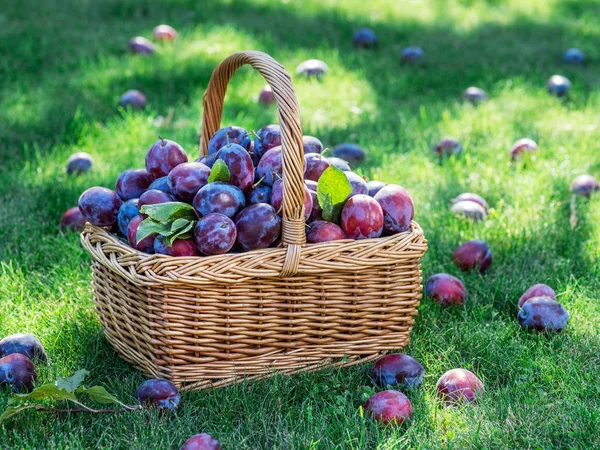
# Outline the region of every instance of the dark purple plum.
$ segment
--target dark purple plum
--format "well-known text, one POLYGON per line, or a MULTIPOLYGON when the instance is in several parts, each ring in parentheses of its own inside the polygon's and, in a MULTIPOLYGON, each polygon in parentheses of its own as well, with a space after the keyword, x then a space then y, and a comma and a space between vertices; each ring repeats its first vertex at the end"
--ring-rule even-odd
MULTIPOLYGON (((165 203, 174 202, 176 201, 175 197, 162 191, 158 190, 148 190, 140 196, 138 203, 138 208, 141 210, 142 207, 146 205, 151 205, 165 203)), ((144 219, 147 215, 140 213, 144 219)))
POLYGON ((327 73, 328 67, 326 63, 320 60, 315 59, 311 59, 303 62, 297 67, 296 71, 298 75, 303 76, 307 78, 315 78, 319 80, 327 73))
POLYGON ((476 194, 472 193, 463 193, 458 196, 454 199, 452 200, 452 204, 454 204, 463 201, 469 201, 477 203, 482 206, 482 207, 487 214, 489 208, 487 202, 480 196, 476 194))
POLYGON ((473 104, 478 104, 484 102, 488 99, 487 93, 483 89, 476 87, 468 87, 463 93, 463 98, 473 104))
POLYGON ((575 48, 570 48, 565 51, 563 55, 563 61, 568 64, 580 65, 584 65, 585 60, 583 52, 579 49, 575 48))
POLYGON ((352 170, 348 162, 345 160, 341 158, 335 157, 328 157, 327 159, 330 164, 345 172, 348 172, 352 170))
POLYGON ((334 157, 340 158, 346 161, 352 166, 357 165, 361 163, 365 160, 365 153, 364 149, 357 144, 351 143, 344 143, 334 147, 333 152, 334 157))
POLYGON ((34 363, 26 356, 20 353, 12 353, 0 359, 0 386, 10 385, 15 392, 25 391, 29 392, 33 390, 35 381, 37 381, 37 376, 34 363))
POLYGON ((402 50, 400 58, 402 62, 407 63, 421 63, 424 59, 424 51, 419 47, 414 46, 410 46, 402 50))
POLYGON ((113 225, 117 222, 118 211, 121 206, 122 202, 117 193, 109 189, 102 187, 92 187, 83 192, 79 199, 78 205, 81 213, 86 221, 94 225, 102 227, 109 227, 113 225))
POLYGON ((204 164, 208 167, 212 169, 213 166, 218 157, 217 152, 213 154, 200 156, 196 161, 204 164))
POLYGON ((237 231, 237 242, 244 251, 247 251, 269 247, 279 238, 281 230, 281 219, 271 205, 263 203, 251 205, 242 210, 236 218, 235 223, 237 231))
POLYGON ((139 199, 131 199, 122 203, 122 204, 119 210, 117 220, 118 228, 121 234, 126 237, 129 224, 131 220, 139 214, 139 206, 138 208, 139 199))
POLYGON ((165 24, 161 24, 154 28, 153 33, 154 38, 158 41, 175 41, 177 38, 177 33, 174 28, 170 26, 165 24))
POLYGON ((373 47, 377 45, 377 40, 375 32, 367 28, 363 28, 358 30, 353 34, 352 38, 352 42, 355 47, 364 48, 369 48, 373 47))
POLYGON ((527 138, 523 138, 516 141, 511 148, 510 152, 512 160, 516 160, 519 156, 524 155, 531 154, 537 151, 538 147, 537 143, 531 139, 527 138))
POLYGON ((322 218, 322 214, 323 212, 318 200, 317 190, 318 184, 317 182, 310 180, 305 180, 305 184, 308 189, 310 194, 312 198, 312 210, 309 217, 309 221, 313 221, 318 220, 322 218))
POLYGON ((194 240, 200 252, 206 255, 214 255, 226 253, 234 246, 237 236, 236 226, 230 218, 222 214, 216 213, 211 213, 201 218, 196 225, 194 232, 194 240))
POLYGON ((128 44, 128 48, 131 53, 136 54, 140 54, 147 55, 155 53, 155 47, 153 43, 149 40, 143 37, 138 36, 131 39, 128 44))
POLYGON ((274 104, 276 101, 275 96, 270 86, 266 85, 261 91, 258 98, 259 103, 267 105, 274 104))
POLYGON ((179 165, 172 169, 168 176, 168 180, 171 191, 177 199, 183 202, 191 203, 195 195, 203 186, 207 185, 211 170, 208 166, 198 162, 188 162, 179 165))
POLYGON ((267 151, 262 157, 256 167, 257 176, 259 179, 263 179, 263 183, 267 185, 272 186, 276 179, 282 177, 282 153, 281 155, 282 147, 278 146, 267 151))
POLYGON ((176 409, 180 402, 180 395, 176 386, 168 380, 162 379, 149 379, 144 382, 137 388, 136 395, 141 405, 148 407, 157 407, 161 409, 176 409))
POLYGON ((145 192, 154 181, 154 177, 144 169, 127 169, 118 176, 116 183, 115 190, 123 201, 138 198, 145 192))
MULTIPOLYGON (((271 204, 277 213, 277 214, 282 215, 283 187, 283 181, 279 179, 275 181, 273 186, 271 200, 271 204)), ((311 194, 311 192, 305 184, 304 191, 304 205, 305 209, 304 216, 306 222, 309 218, 313 209, 313 197, 311 194)))
POLYGON ((555 291, 552 288, 545 284, 535 284, 525 291, 523 295, 520 298, 518 304, 519 308, 521 308, 525 302, 531 298, 538 297, 548 297, 554 300, 557 299, 555 291))
POLYGON ((540 297, 534 297, 526 300, 520 308, 518 314, 518 322, 523 329, 532 329, 537 331, 554 332, 561 332, 566 326, 569 319, 569 314, 563 305, 549 297, 544 296, 540 297))
POLYGON ((190 239, 176 239, 170 247, 165 243, 163 237, 159 235, 154 239, 154 253, 177 257, 184 257, 199 256, 199 253, 196 247, 194 240, 190 239))
POLYGON ((233 219, 246 205, 245 196, 239 188, 231 184, 223 182, 212 182, 201 188, 193 199, 193 204, 194 208, 200 217, 213 213, 219 213, 233 219))
POLYGON ((241 146, 237 144, 231 144, 223 147, 218 154, 218 158, 224 161, 228 168, 230 173, 230 183, 238 187, 242 192, 246 192, 251 189, 255 178, 253 161, 249 153, 241 146))
POLYGON ((438 273, 429 278, 425 286, 425 291, 426 295, 434 299, 438 303, 444 305, 461 305, 465 302, 467 295, 467 291, 462 281, 455 277, 446 273, 438 273))
POLYGON ((150 185, 147 190, 158 190, 172 195, 172 193, 168 180, 168 176, 164 176, 154 180, 150 185))
POLYGON ((600 185, 596 179, 591 175, 586 174, 577 176, 573 181, 570 187, 570 191, 574 194, 584 196, 589 198, 592 193, 600 190, 600 185))
POLYGON ((145 253, 152 254, 154 253, 154 247, 155 235, 149 236, 143 239, 138 243, 137 240, 137 232, 140 225, 143 220, 142 215, 136 215, 130 222, 127 231, 127 235, 128 241, 130 246, 135 249, 145 253))
POLYGON ((147 98, 143 93, 138 90, 128 90, 121 96, 119 101, 119 105, 124 108, 130 108, 134 110, 142 110, 146 107, 147 103, 147 98))
POLYGON ((358 194, 347 200, 342 210, 341 217, 341 227, 348 238, 357 240, 371 238, 376 238, 381 236, 383 229, 384 215, 381 207, 377 201, 366 195, 358 194))
POLYGON ((222 450, 222 447, 219 441, 214 438, 209 434, 205 433, 201 433, 193 436, 184 443, 180 450, 222 450))
POLYGON ((409 399, 403 393, 393 390, 387 390, 376 393, 367 400, 363 406, 366 415, 375 421, 387 425, 400 425, 412 417, 412 405, 409 399))
POLYGON ((347 237, 342 229, 334 223, 323 220, 316 220, 310 223, 306 235, 307 243, 313 243, 330 242, 330 241, 347 239, 347 237))
POLYGON ((0 358, 17 353, 27 356, 32 361, 37 360, 41 362, 47 362, 47 356, 44 348, 38 338, 30 334, 25 334, 22 333, 10 335, 0 340, 0 358))
POLYGON ((446 138, 437 143, 434 148, 434 152, 441 158, 445 157, 449 157, 453 155, 458 155, 462 153, 463 147, 461 143, 454 139, 450 138, 446 138))
POLYGON ((62 216, 59 223, 59 226, 61 230, 65 231, 69 229, 73 231, 82 231, 85 225, 86 221, 81 212, 79 207, 72 207, 67 210, 62 216))
POLYGON ((451 206, 450 211, 456 215, 465 217, 474 221, 481 221, 487 214, 484 208, 480 204, 473 201, 464 200, 455 203, 451 206))
POLYGON ((422 384, 424 375, 424 368, 418 361, 409 355, 397 353, 385 355, 378 359, 371 368, 371 378, 378 386, 382 387, 399 385, 411 388, 416 388, 422 384))
POLYGON ((308 180, 317 181, 325 170, 331 166, 327 159, 316 153, 309 153, 305 155, 305 169, 304 178, 308 180))
POLYGON ((217 131, 210 139, 208 145, 208 154, 213 154, 219 152, 224 147, 230 144, 237 144, 244 148, 248 152, 252 151, 252 140, 249 133, 243 128, 235 126, 227 126, 217 131))
POLYGON ((315 137, 311 136, 303 136, 302 141, 303 139, 303 148, 305 155, 314 153, 319 154, 323 153, 324 147, 321 141, 315 137))
POLYGON ((257 163, 267 151, 273 148, 281 146, 281 130, 280 125, 274 124, 267 125, 258 130, 254 139, 254 155, 257 163))
POLYGON ((85 152, 78 152, 73 154, 69 157, 67 161, 66 168, 68 175, 77 175, 85 173, 89 171, 92 167, 93 163, 93 159, 91 155, 85 152))
POLYGON ((394 234, 406 231, 410 228, 412 220, 414 216, 414 207, 412 199, 407 190, 398 185, 389 184, 381 189, 373 198, 378 202, 382 209, 384 214, 384 233, 389 234, 394 234))
POLYGON ((571 86, 570 80, 565 77, 561 75, 554 75, 549 78, 546 84, 546 88, 549 93, 557 97, 562 97, 567 95, 571 86))
POLYGON ((383 187, 387 186, 387 183, 380 181, 371 181, 367 182, 368 191, 368 195, 372 197, 374 197, 383 187))
POLYGON ((272 188, 269 186, 261 183, 261 184, 256 185, 245 194, 246 204, 266 203, 270 204, 271 200, 272 192, 272 188))
POLYGON ((486 272, 492 263, 492 255, 491 250, 485 241, 475 239, 477 240, 470 240, 465 242, 455 249, 452 256, 453 261, 461 270, 465 271, 476 270, 482 273, 486 272))
POLYGON ((161 138, 153 144, 148 151, 145 159, 147 171, 153 175, 156 178, 167 176, 171 170, 180 164, 188 162, 188 158, 183 148, 176 142, 161 138))
POLYGON ((347 178, 350 183, 353 191, 349 194, 349 198, 356 195, 368 195, 369 190, 366 182, 364 178, 360 176, 353 172, 344 172, 347 178))
POLYGON ((471 372, 465 369, 457 368, 448 371, 442 375, 438 381, 436 386, 438 398, 445 402, 445 406, 452 406, 462 402, 476 403, 478 398, 482 397, 484 393, 484 387, 482 382, 471 372))

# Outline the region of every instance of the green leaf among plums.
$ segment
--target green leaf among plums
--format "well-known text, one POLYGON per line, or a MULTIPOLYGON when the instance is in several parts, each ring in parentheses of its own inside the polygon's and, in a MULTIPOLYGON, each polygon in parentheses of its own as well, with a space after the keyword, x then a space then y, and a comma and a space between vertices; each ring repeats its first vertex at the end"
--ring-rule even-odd
POLYGON ((208 179, 209 184, 210 183, 215 181, 230 182, 230 172, 228 167, 223 160, 217 159, 212 167, 210 175, 208 179))
POLYGON ((323 172, 319 179, 317 189, 317 195, 319 203, 323 211, 322 215, 323 219, 334 223, 339 223, 341 211, 348 197, 352 191, 351 185, 343 171, 332 165, 323 172))
POLYGON ((158 234, 164 235, 169 233, 171 229, 171 225, 168 223, 161 223, 154 220, 149 217, 141 222, 138 228, 136 236, 137 244, 147 237, 158 234))
POLYGON ((186 218, 194 221, 197 217, 192 206, 186 203, 180 202, 168 202, 164 203, 149 205, 145 205, 140 208, 140 212, 147 215, 148 217, 157 222, 162 223, 172 222, 180 218, 186 218))
POLYGON ((167 246, 171 247, 176 239, 188 239, 192 237, 193 231, 197 221, 187 221, 187 225, 176 230, 171 230, 168 234, 163 234, 164 242, 167 246))

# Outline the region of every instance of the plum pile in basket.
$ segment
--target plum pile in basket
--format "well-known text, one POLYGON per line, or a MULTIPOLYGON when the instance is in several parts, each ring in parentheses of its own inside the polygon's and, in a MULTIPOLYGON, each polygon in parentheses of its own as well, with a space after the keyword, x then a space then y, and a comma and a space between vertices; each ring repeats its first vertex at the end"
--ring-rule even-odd
MULTIPOLYGON (((274 247, 280 245, 283 190, 281 132, 279 125, 267 125, 254 134, 235 126, 224 127, 214 134, 208 143, 208 154, 190 163, 183 148, 174 141, 161 138, 151 146, 146 155, 146 169, 127 169, 117 177, 115 191, 101 187, 93 187, 85 191, 79 199, 79 209, 85 221, 126 236, 131 247, 143 252, 180 256, 212 255, 274 247)), ((408 192, 400 186, 374 181, 369 182, 352 171, 347 160, 357 163, 365 157, 361 147, 349 144, 337 147, 332 158, 327 158, 322 143, 314 137, 304 136, 303 141, 305 157, 305 214, 307 243, 316 243, 344 239, 363 239, 395 234, 409 229, 414 213, 413 202, 408 192)))

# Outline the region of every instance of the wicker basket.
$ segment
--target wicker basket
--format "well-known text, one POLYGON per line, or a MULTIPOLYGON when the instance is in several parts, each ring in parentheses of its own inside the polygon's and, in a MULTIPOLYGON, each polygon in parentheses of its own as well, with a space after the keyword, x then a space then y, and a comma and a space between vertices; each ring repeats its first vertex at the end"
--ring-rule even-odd
POLYGON ((121 357, 149 376, 167 378, 184 389, 225 386, 239 380, 263 378, 276 372, 291 373, 317 369, 325 365, 349 366, 376 359, 382 352, 402 348, 407 344, 421 295, 422 283, 420 261, 426 249, 426 239, 415 221, 408 232, 377 239, 337 241, 311 245, 305 243, 303 192, 303 147, 298 105, 290 78, 284 67, 263 52, 247 51, 230 55, 215 69, 204 97, 204 112, 200 150, 206 155, 208 140, 220 127, 224 97, 229 80, 239 67, 247 63, 260 72, 274 90, 282 132, 284 197, 283 201, 282 246, 243 253, 201 257, 174 257, 145 254, 135 250, 101 228, 87 224, 82 235, 82 244, 92 255, 93 285, 95 306, 106 337, 121 357))

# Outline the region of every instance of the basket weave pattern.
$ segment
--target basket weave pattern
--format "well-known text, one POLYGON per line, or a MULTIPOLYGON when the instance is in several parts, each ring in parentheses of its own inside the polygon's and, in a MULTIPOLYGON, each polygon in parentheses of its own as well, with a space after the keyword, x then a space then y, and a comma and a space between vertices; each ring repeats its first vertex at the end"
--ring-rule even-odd
POLYGON ((261 73, 273 89, 278 105, 282 136, 284 198, 283 203, 282 246, 243 253, 189 258, 145 254, 135 250, 101 228, 86 224, 81 243, 92 255, 94 302, 107 338, 120 356, 149 376, 166 378, 187 389, 224 386, 242 379, 257 379, 278 372, 289 373, 320 368, 325 364, 347 366, 375 359, 383 352, 404 347, 408 342, 422 288, 420 261, 426 249, 426 239, 415 221, 407 232, 378 239, 336 241, 311 245, 305 244, 302 134, 297 103, 290 77, 281 65, 264 53, 249 51, 234 54, 226 59, 215 69, 204 97, 204 112, 200 150, 206 155, 208 140, 220 127, 224 97, 229 80, 240 66, 249 64, 261 73))

